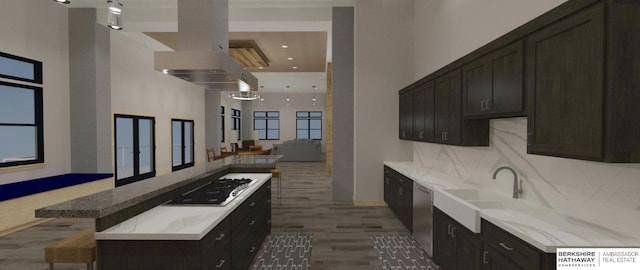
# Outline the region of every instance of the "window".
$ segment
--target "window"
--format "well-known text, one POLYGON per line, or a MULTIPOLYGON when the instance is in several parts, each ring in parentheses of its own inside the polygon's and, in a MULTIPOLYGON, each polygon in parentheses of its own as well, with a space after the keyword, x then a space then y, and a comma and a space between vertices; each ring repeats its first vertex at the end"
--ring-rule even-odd
POLYGON ((221 142, 225 142, 225 107, 223 106, 221 106, 221 110, 220 114, 221 118, 220 117, 221 125, 220 134, 221 142))
POLYGON ((174 171, 194 166, 194 124, 193 120, 186 120, 172 119, 172 170, 174 171))
POLYGON ((115 155, 116 168, 115 177, 116 181, 115 185, 120 186, 145 179, 155 176, 155 119, 151 117, 124 115, 115 115, 115 126, 114 130, 115 136, 115 155))
POLYGON ((322 140, 322 112, 316 111, 297 111, 296 114, 296 134, 297 139, 307 139, 322 140))
MULTIPOLYGON (((0 167, 6 167, 40 163, 44 162, 43 115, 43 92, 41 87, 32 85, 12 83, 4 80, 0 80, 0 167)), ((0 78, 29 82, 33 84, 42 84, 42 63, 37 61, 7 54, 0 52, 0 78)))
POLYGON ((279 140, 279 111, 254 111, 254 130, 259 132, 259 140, 279 140))
POLYGON ((231 121, 232 119, 231 126, 232 124, 231 130, 234 130, 236 133, 237 137, 237 141, 240 141, 241 139, 241 111, 236 109, 230 109, 232 110, 231 121))

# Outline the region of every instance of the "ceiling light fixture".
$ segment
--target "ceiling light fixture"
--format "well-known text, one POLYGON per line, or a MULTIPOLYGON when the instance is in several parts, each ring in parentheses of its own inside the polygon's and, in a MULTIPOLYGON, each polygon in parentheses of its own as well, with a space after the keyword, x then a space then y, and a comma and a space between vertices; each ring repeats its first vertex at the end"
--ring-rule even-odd
POLYGON ((52 0, 60 4, 70 4, 70 1, 68 0, 52 0))
POLYGON ((123 8, 123 4, 118 0, 107 0, 107 6, 108 10, 110 13, 118 15, 122 13, 123 8))
POLYGON ((282 45, 281 46, 283 49, 287 49, 289 47, 286 45, 282 45))
POLYGON ((288 57, 287 60, 292 61, 294 59, 292 57, 288 57))
MULTIPOLYGON (((291 98, 287 95, 284 100, 286 102, 287 106, 290 106, 291 98)), ((290 86, 286 86, 285 89, 288 93, 288 89, 289 91, 290 86)))
POLYGON ((260 98, 260 95, 258 91, 255 91, 255 93, 251 93, 251 89, 248 83, 245 82, 241 80, 238 80, 239 88, 240 89, 236 92, 231 94, 231 98, 238 100, 248 100, 246 101, 254 100, 260 98))
POLYGON ((108 27, 115 30, 121 30, 123 29, 122 24, 122 20, 123 4, 118 0, 108 0, 107 3, 107 27, 108 27))
POLYGON ((296 66, 292 67, 292 69, 297 70, 298 68, 299 67, 296 66))
MULTIPOLYGON (((316 106, 316 102, 317 100, 315 96, 315 93, 312 98, 312 105, 315 106, 316 106)), ((314 91, 313 90, 314 94, 316 89, 317 91, 317 88, 315 85, 313 86, 312 87, 314 91)))

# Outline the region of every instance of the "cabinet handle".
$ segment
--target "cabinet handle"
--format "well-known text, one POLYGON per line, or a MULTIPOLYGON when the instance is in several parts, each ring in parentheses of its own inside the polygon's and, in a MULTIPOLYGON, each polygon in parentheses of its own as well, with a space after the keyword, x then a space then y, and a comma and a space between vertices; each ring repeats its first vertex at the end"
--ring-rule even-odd
POLYGON ((452 227, 451 232, 451 236, 452 238, 456 238, 455 231, 456 227, 452 227))
POLYGON ((422 139, 423 137, 423 133, 425 132, 421 131, 419 133, 419 138, 422 139))
POLYGON ((485 105, 486 110, 491 110, 491 100, 486 100, 485 105))
POLYGON ((266 203, 271 203, 271 199, 270 199, 266 201, 268 202, 266 203))
POLYGON ((225 260, 220 260, 218 265, 216 265, 216 268, 222 268, 225 262, 225 260))
POLYGON ((402 131, 402 135, 401 135, 403 138, 406 137, 405 132, 406 131, 402 131))
POLYGON ((485 109, 485 100, 482 100, 481 103, 481 111, 484 111, 485 109))
POLYGON ((214 239, 217 241, 222 240, 225 236, 225 234, 220 234, 218 238, 214 239))
POLYGON ((255 206, 255 202, 253 201, 248 205, 251 207, 255 206))
POLYGON ((271 224, 272 222, 272 221, 270 218, 267 222, 267 224, 271 224))
POLYGON ((451 231, 452 225, 448 224, 447 227, 448 225, 447 229, 448 227, 447 232, 448 230, 448 235, 451 235, 451 231))
POLYGON ((251 247, 249 250, 250 254, 251 253, 255 252, 256 248, 255 247, 251 247))
POLYGON ((515 249, 511 247, 510 247, 505 243, 503 242, 501 242, 498 244, 506 250, 508 251, 512 251, 515 249))
POLYGON ((487 264, 489 263, 487 259, 487 256, 489 252, 488 251, 484 251, 483 254, 483 264, 487 264))
POLYGON ((448 140, 448 132, 443 132, 443 140, 446 141, 448 140))
POLYGON ((403 179, 400 178, 398 179, 400 183, 403 183, 403 179))
POLYGON ((255 220, 251 220, 249 223, 250 227, 251 226, 255 224, 255 220))

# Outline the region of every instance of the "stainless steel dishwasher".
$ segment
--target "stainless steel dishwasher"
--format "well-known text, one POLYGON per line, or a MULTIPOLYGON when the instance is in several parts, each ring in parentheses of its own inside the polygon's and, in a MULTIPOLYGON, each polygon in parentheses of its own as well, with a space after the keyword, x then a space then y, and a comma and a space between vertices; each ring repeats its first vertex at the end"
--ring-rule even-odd
POLYGON ((432 256, 433 246, 433 191, 420 185, 414 181, 413 194, 413 236, 429 256, 432 256))

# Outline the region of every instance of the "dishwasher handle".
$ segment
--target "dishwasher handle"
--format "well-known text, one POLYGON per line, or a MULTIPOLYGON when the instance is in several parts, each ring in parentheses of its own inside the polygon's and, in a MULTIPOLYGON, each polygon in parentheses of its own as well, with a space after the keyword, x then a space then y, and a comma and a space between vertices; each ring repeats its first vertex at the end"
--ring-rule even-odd
POLYGON ((414 183, 414 188, 417 188, 419 191, 427 193, 431 193, 431 190, 415 182, 414 183))

